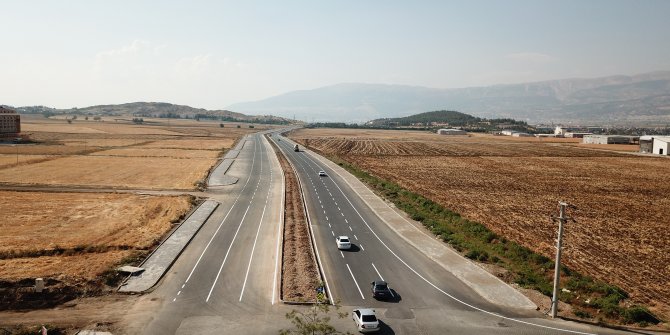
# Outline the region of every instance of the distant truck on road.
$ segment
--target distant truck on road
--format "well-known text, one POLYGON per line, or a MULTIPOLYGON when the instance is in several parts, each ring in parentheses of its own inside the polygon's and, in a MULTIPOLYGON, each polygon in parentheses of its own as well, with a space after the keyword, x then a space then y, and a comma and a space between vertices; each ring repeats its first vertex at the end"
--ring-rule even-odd
POLYGON ((295 144, 294 149, 295 152, 299 152, 300 151, 299 148, 298 144, 295 144))

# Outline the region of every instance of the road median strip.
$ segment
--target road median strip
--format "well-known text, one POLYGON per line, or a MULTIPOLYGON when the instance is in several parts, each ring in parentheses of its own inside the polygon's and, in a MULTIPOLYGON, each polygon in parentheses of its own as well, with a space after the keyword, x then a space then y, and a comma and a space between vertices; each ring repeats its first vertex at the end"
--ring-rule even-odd
POLYGON ((284 226, 282 252, 281 288, 280 292, 281 300, 285 303, 293 304, 298 303, 312 303, 323 302, 327 297, 322 287, 323 279, 322 273, 315 255, 315 246, 313 242, 313 237, 309 228, 309 220, 304 202, 300 181, 294 168, 274 142, 270 140, 276 153, 284 174, 285 181, 284 226))

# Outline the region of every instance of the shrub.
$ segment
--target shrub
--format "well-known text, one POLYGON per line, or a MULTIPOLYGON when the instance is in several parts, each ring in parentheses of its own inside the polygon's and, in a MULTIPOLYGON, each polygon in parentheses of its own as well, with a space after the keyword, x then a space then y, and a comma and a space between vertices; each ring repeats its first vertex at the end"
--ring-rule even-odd
POLYGON ((576 309, 574 311, 575 316, 576 316, 583 319, 588 319, 592 318, 592 315, 584 310, 576 309))
POLYGON ((640 306, 632 306, 623 311, 622 315, 624 323, 630 324, 631 323, 638 323, 642 326, 649 324, 657 324, 661 321, 653 315, 647 308, 640 306))

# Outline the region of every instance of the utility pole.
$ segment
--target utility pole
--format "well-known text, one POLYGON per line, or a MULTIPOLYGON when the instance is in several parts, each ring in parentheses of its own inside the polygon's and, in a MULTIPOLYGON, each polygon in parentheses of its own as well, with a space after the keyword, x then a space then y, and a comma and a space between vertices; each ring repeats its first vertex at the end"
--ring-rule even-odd
POLYGON ((555 270, 553 287, 553 291, 551 313, 551 317, 554 318, 557 316, 558 306, 558 292, 560 276, 560 263, 561 257, 562 247, 563 225, 569 220, 575 221, 571 218, 565 216, 565 211, 566 207, 570 207, 575 208, 575 207, 563 201, 559 201, 560 210, 559 213, 559 217, 552 217, 553 220, 559 222, 558 236, 557 241, 556 250, 557 248, 555 263, 555 270))

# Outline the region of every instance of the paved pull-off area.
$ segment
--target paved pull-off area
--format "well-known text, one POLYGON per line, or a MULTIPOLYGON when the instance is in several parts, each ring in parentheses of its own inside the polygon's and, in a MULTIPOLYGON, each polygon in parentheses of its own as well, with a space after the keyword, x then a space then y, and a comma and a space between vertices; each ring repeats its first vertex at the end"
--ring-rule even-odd
POLYGON ((136 276, 131 276, 119 290, 121 292, 134 292, 139 293, 150 289, 156 284, 203 224, 210 216, 219 205, 217 202, 209 200, 201 204, 161 245, 139 266, 145 270, 136 276))
POLYGON ((247 139, 246 135, 240 139, 235 147, 227 152, 224 157, 214 170, 213 170, 208 178, 208 187, 213 188, 235 184, 239 179, 236 177, 227 174, 228 171, 237 157, 240 151, 243 147, 247 139))

